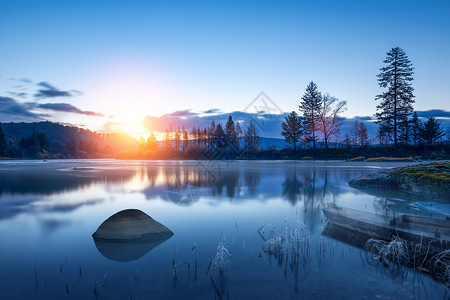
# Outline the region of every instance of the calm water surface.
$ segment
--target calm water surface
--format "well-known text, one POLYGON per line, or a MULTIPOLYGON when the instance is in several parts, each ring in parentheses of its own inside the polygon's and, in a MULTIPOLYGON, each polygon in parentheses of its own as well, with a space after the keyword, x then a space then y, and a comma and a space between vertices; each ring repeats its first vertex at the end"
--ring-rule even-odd
POLYGON ((398 193, 367 193, 348 187, 347 180, 376 170, 403 165, 391 163, 260 161, 211 162, 177 161, 54 160, 50 161, 0 161, 0 299, 236 299, 316 298, 321 299, 447 299, 449 293, 445 285, 405 267, 384 267, 355 245, 349 236, 324 234, 327 223, 322 211, 328 202, 352 208, 384 214, 408 213, 442 216, 450 215, 449 203, 422 203, 423 199, 398 193), (147 244, 131 245, 119 244, 103 248, 95 243, 91 235, 103 221, 116 212, 128 208, 140 209, 175 232, 171 238, 147 244), (288 229, 293 232, 295 227, 301 231, 301 251, 297 262, 285 257, 281 260, 265 251, 264 239, 288 229), (230 255, 225 257, 222 273, 211 264, 215 257, 219 242, 226 247, 230 255))

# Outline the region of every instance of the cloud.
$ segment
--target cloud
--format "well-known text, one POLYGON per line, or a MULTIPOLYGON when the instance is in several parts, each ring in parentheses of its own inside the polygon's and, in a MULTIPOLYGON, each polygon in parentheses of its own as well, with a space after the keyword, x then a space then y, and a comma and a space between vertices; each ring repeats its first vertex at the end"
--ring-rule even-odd
POLYGON ((450 112, 448 111, 437 109, 432 109, 434 110, 422 111, 417 111, 418 116, 424 118, 434 117, 435 118, 450 118, 450 112))
POLYGON ((46 82, 41 82, 36 85, 42 87, 34 96, 38 98, 46 98, 65 97, 72 97, 75 93, 71 91, 63 91, 56 88, 50 84, 46 82))
POLYGON ((39 121, 43 115, 41 115, 31 112, 31 107, 27 104, 23 104, 18 102, 14 99, 9 97, 0 97, 0 117, 3 122, 12 121, 39 121))
POLYGON ((11 92, 6 92, 9 94, 16 97, 25 98, 27 97, 27 93, 23 92, 13 92, 9 91, 11 92))
POLYGON ((70 104, 66 103, 44 103, 46 104, 41 104, 37 105, 38 108, 62 112, 67 112, 80 114, 92 116, 99 116, 103 117, 104 115, 100 113, 91 111, 84 111, 70 104))
POLYGON ((202 112, 204 114, 216 114, 221 113, 221 110, 217 108, 212 108, 214 109, 210 109, 202 112))

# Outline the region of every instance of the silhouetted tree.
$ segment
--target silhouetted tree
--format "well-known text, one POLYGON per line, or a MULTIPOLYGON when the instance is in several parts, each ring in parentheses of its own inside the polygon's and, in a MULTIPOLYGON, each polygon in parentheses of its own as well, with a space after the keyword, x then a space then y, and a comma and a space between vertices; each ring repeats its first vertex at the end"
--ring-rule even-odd
POLYGON ((399 135, 398 138, 398 142, 405 145, 408 145, 411 139, 411 119, 410 119, 407 117, 399 121, 398 126, 398 131, 399 135))
POLYGON ((368 144, 368 132, 366 127, 364 123, 364 122, 361 121, 359 124, 358 134, 358 138, 359 142, 362 146, 364 146, 368 144))
POLYGON ((445 133, 442 127, 441 129, 440 122, 438 121, 432 117, 431 117, 427 119, 427 120, 424 124, 422 134, 423 138, 426 143, 431 145, 432 144, 437 143, 439 139, 443 137, 445 133))
POLYGON ((218 150, 222 152, 223 151, 225 150, 227 144, 226 143, 226 137, 225 133, 222 128, 222 126, 223 125, 219 124, 216 126, 215 135, 214 133, 215 139, 215 145, 218 150))
POLYGON ((325 94, 322 99, 322 106, 320 112, 320 116, 319 121, 317 126, 317 130, 323 134, 325 144, 325 148, 328 149, 328 145, 329 139, 333 136, 338 135, 340 131, 340 127, 342 123, 342 120, 339 115, 342 112, 346 110, 346 101, 339 101, 339 99, 331 96, 329 94, 325 94))
POLYGON ((322 103, 322 98, 321 94, 318 89, 317 85, 312 81, 308 85, 300 103, 299 109, 303 116, 303 127, 305 135, 305 142, 313 142, 313 148, 316 149, 317 133, 317 124, 320 118, 320 115, 322 103))
POLYGON ((381 102, 377 107, 377 111, 376 116, 380 125, 390 124, 384 130, 392 128, 393 132, 394 145, 397 146, 398 140, 398 123, 405 119, 413 110, 412 104, 415 102, 413 92, 414 90, 410 82, 413 80, 414 69, 405 52, 401 48, 397 47, 391 49, 387 54, 386 58, 383 62, 388 65, 380 69, 381 73, 377 75, 380 87, 388 89, 381 94, 376 96, 375 100, 381 100, 381 102))
POLYGON ((251 120, 250 123, 245 132, 245 138, 244 136, 245 143, 245 147, 247 150, 254 151, 258 151, 260 147, 260 137, 259 133, 254 124, 251 120))
POLYGON ((239 122, 236 122, 235 129, 237 137, 238 149, 239 151, 241 147, 241 145, 240 145, 241 143, 241 139, 243 136, 243 132, 239 124, 239 122))
POLYGON ((233 151, 238 151, 238 139, 234 121, 233 120, 231 115, 230 114, 226 123, 225 128, 226 141, 228 150, 233 151))
POLYGON ((357 146, 359 143, 359 137, 358 133, 360 128, 360 121, 357 119, 355 119, 350 130, 350 134, 351 142, 354 146, 357 146))
POLYGON ((382 145, 386 145, 392 142, 392 127, 387 123, 383 124, 381 124, 378 128, 377 132, 377 136, 379 140, 379 144, 382 145))
POLYGON ((293 147, 295 151, 296 149, 296 145, 300 138, 303 132, 301 119, 295 111, 292 111, 289 115, 285 117, 285 121, 281 123, 282 130, 281 135, 284 136, 285 140, 288 144, 293 144, 293 147))
POLYGON ((422 144, 422 137, 423 123, 419 118, 417 112, 414 112, 411 121, 411 138, 414 145, 422 144))

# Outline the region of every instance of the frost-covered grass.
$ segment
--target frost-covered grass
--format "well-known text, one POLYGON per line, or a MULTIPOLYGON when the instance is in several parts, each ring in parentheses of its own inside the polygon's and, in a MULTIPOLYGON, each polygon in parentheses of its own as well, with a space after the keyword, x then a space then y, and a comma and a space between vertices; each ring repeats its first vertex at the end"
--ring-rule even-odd
POLYGON ((445 250, 437 253, 430 245, 416 244, 414 245, 398 237, 394 237, 390 242, 371 238, 364 244, 364 250, 374 254, 370 259, 375 259, 387 266, 389 261, 395 264, 404 264, 417 270, 422 272, 429 273, 434 277, 440 281, 446 282, 450 284, 450 249, 445 250))
POLYGON ((370 239, 365 243, 364 249, 376 254, 378 259, 386 258, 399 263, 407 262, 409 259, 409 251, 407 242, 397 237, 393 237, 392 241, 388 242, 381 240, 374 239, 370 239))
POLYGON ((279 266, 284 266, 286 272, 288 266, 293 273, 297 274, 301 257, 305 261, 309 258, 310 242, 309 232, 307 231, 306 226, 297 220, 294 226, 291 226, 286 219, 280 230, 277 230, 272 226, 264 224, 258 231, 264 241, 263 246, 263 251, 269 255, 269 259, 273 256, 277 261, 279 266), (270 226, 271 227, 266 237, 265 229, 270 226))

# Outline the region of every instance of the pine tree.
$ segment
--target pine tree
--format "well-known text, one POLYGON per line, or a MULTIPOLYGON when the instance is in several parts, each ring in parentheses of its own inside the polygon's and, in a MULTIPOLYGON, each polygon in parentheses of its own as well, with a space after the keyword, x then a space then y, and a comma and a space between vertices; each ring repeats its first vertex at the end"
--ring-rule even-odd
POLYGON ((239 124, 239 122, 236 122, 235 129, 237 136, 237 146, 239 151, 241 146, 240 143, 241 145, 241 139, 243 136, 243 132, 239 124))
POLYGON ((297 142, 300 138, 301 135, 303 131, 302 128, 301 119, 295 111, 292 111, 289 115, 285 117, 285 121, 281 123, 282 130, 281 135, 285 137, 285 141, 289 144, 293 144, 294 150, 295 152, 297 142))
POLYGON ((226 136, 221 124, 219 124, 216 126, 215 135, 215 144, 217 149, 222 152, 223 151, 225 150, 226 146, 226 136))
POLYGON ((412 104, 415 102, 413 92, 414 90, 410 82, 413 80, 414 69, 405 52, 401 48, 397 47, 391 49, 387 54, 386 58, 383 62, 388 65, 380 69, 381 73, 377 75, 380 87, 388 89, 381 94, 376 96, 376 100, 381 100, 381 102, 377 107, 377 111, 376 116, 380 125, 384 125, 384 130, 392 128, 392 133, 394 141, 394 145, 397 146, 398 140, 398 128, 399 122, 404 121, 413 110, 412 104))
POLYGON ((308 85, 300 103, 299 110, 303 116, 303 125, 304 131, 306 138, 305 137, 306 142, 312 142, 314 150, 316 148, 317 134, 317 124, 320 118, 320 114, 322 103, 322 98, 321 94, 318 89, 317 85, 312 81, 308 85))
POLYGON ((401 120, 398 125, 398 129, 399 135, 398 139, 399 143, 406 145, 408 145, 411 139, 411 119, 407 118, 401 120))
POLYGON ((230 151, 237 151, 237 134, 234 121, 233 120, 231 115, 229 115, 229 117, 226 123, 225 127, 225 131, 227 147, 230 151))
POLYGON ((445 134, 443 128, 441 128, 439 120, 438 122, 434 117, 430 117, 424 124, 423 128, 422 135, 423 138, 426 143, 431 145, 438 142, 438 140, 444 136, 445 134))
POLYGON ((411 134, 411 139, 414 145, 417 145, 422 143, 422 137, 423 123, 419 118, 417 112, 414 112, 411 121, 411 131, 410 136, 411 134))

